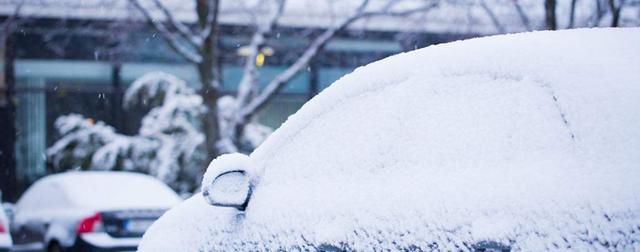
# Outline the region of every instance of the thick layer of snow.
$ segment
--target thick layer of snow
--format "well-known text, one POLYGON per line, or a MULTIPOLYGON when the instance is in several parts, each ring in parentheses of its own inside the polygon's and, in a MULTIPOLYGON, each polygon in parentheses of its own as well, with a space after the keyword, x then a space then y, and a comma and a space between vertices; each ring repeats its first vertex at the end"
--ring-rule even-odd
POLYGON ((205 196, 205 199, 211 204, 214 202, 230 205, 242 205, 245 201, 247 196, 250 192, 250 187, 255 184, 257 179, 256 174, 261 172, 255 171, 256 167, 248 156, 237 153, 221 155, 212 161, 203 176, 202 186, 201 190, 205 196), (215 180, 219 176, 227 173, 226 178, 215 180), (242 174, 237 173, 231 174, 235 171, 241 172, 242 174), (214 185, 214 179, 216 182, 214 185))
POLYGON ((70 206, 73 206, 98 210, 108 210, 115 209, 119 210, 128 209, 166 209, 178 204, 181 200, 177 194, 160 181, 152 177, 140 174, 124 172, 70 172, 48 176, 39 182, 50 183, 61 189, 70 206))
POLYGON ((315 249, 327 245, 362 251, 413 248, 465 251, 482 242, 497 242, 517 250, 640 251, 640 96, 640 28, 628 29, 592 29, 507 35, 444 44, 390 57, 358 69, 342 78, 306 104, 251 154, 251 159, 262 173, 246 212, 207 205, 200 193, 168 212, 148 230, 139 248, 143 251, 180 251, 292 249, 315 249))

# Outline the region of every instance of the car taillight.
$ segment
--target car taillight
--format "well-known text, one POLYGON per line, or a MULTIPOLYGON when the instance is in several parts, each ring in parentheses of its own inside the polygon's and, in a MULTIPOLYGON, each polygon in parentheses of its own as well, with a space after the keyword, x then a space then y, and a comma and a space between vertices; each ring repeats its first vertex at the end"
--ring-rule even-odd
POLYGON ((78 225, 76 233, 78 234, 101 231, 103 228, 101 214, 97 213, 93 215, 83 219, 78 225))
POLYGON ((1 220, 0 223, 0 233, 6 233, 7 231, 7 230, 1 220))

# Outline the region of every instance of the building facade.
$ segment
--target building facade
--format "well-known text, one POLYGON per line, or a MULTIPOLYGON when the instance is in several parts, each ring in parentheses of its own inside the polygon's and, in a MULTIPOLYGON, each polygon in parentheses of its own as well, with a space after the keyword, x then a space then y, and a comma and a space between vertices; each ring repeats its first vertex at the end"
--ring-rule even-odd
MULTIPOLYGON (((80 114, 97 121, 102 121, 126 134, 135 134, 144 112, 133 109, 123 109, 122 100, 124 91, 136 79, 149 72, 160 71, 172 74, 186 81, 195 89, 199 89, 198 75, 195 66, 182 59, 144 22, 137 20, 115 20, 37 17, 23 17, 23 21, 7 38, 4 45, 3 72, 13 106, 10 110, 6 110, 2 120, 3 137, 14 135, 13 139, 6 138, 3 152, 13 155, 13 164, 6 161, 3 167, 5 178, 2 189, 7 199, 12 199, 36 179, 49 173, 45 152, 57 139, 54 123, 59 116, 74 113, 80 114), (13 127, 15 134, 3 134, 13 127)), ((448 41, 466 36, 458 34, 428 33, 403 34, 392 31, 373 31, 359 30, 344 32, 331 41, 306 69, 297 75, 257 117, 261 123, 275 129, 309 99, 343 75, 362 65, 390 55, 430 44, 448 41)), ((220 58, 224 92, 233 95, 242 76, 244 58, 240 52, 242 47, 248 44, 252 34, 252 28, 239 24, 222 24, 220 28, 220 58)), ((300 55, 308 43, 308 39, 299 35, 303 33, 312 34, 322 28, 294 27, 279 28, 276 36, 270 39, 269 46, 273 51, 273 55, 267 56, 261 70, 260 82, 264 85, 296 59, 295 55, 300 55)))

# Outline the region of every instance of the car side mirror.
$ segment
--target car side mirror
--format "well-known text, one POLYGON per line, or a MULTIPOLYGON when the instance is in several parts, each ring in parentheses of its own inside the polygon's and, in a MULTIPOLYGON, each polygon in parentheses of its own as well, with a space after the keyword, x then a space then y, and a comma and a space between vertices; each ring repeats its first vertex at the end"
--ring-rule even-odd
POLYGON ((241 211, 245 210, 251 198, 255 182, 255 169, 249 157, 243 154, 235 153, 222 155, 212 161, 204 174, 202 184, 202 194, 204 198, 210 205, 222 207, 232 207, 241 211))

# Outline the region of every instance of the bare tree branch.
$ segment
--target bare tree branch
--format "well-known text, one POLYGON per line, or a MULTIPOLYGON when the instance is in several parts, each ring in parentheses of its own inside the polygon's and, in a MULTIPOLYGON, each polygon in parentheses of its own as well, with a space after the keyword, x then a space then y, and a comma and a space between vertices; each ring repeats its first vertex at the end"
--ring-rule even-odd
POLYGON ((202 46, 203 41, 190 30, 187 26, 180 22, 175 19, 174 15, 170 12, 168 8, 158 0, 153 0, 156 7, 162 11, 168 22, 177 32, 183 39, 192 44, 193 47, 198 47, 202 46))
POLYGON ((556 8, 557 4, 556 0, 546 0, 544 1, 545 11, 545 21, 546 29, 551 30, 555 30, 557 29, 557 25, 556 8))
POLYGON ((24 6, 25 0, 21 0, 15 8, 14 12, 3 22, 2 27, 2 34, 0 34, 0 36, 7 36, 10 31, 12 31, 15 26, 16 22, 16 20, 18 17, 23 6, 24 6))
MULTIPOLYGON (((532 30, 529 19, 527 15, 520 4, 518 0, 512 0, 512 2, 521 21, 527 31, 531 31, 532 30)), ((574 1, 576 0, 572 0, 574 1)))
POLYGON ((496 29, 497 29, 498 33, 505 33, 505 31, 506 31, 504 27, 500 22, 495 14, 489 7, 484 0, 480 0, 480 5, 482 8, 487 14, 491 20, 496 29))
POLYGON ((216 23, 218 12, 217 8, 219 8, 219 1, 217 0, 213 0, 216 2, 209 3, 209 10, 206 17, 205 22, 205 26, 202 28, 198 37, 199 40, 205 40, 205 38, 211 36, 214 30, 214 24, 216 23))
POLYGON ((567 28, 573 28, 575 23, 575 12, 576 8, 577 0, 572 0, 571 3, 570 7, 570 11, 569 20, 567 28))
MULTIPOLYGON (((3 28, 0 32, 0 58, 4 60, 7 54, 12 55, 14 53, 7 51, 12 49, 6 47, 8 41, 11 35, 17 26, 19 26, 19 21, 17 19, 24 4, 25 0, 22 0, 15 8, 14 12, 0 25, 3 28)), ((0 69, 4 76, 0 76, 0 107, 8 106, 12 102, 10 101, 12 90, 12 85, 11 81, 6 80, 5 77, 4 72, 8 70, 12 69, 12 64, 6 64, 2 67, 5 69, 0 69)), ((10 58, 13 56, 9 56, 10 58)))
POLYGON ((620 14, 622 8, 624 4, 624 0, 619 0, 618 5, 617 7, 614 0, 610 0, 608 1, 610 10, 612 14, 611 28, 612 27, 617 27, 619 26, 620 14))
POLYGON ((202 61, 202 57, 188 48, 181 44, 178 37, 166 27, 163 23, 156 19, 152 17, 151 13, 145 8, 140 4, 139 0, 129 0, 144 16, 153 26, 160 34, 163 39, 167 42, 169 46, 186 59, 191 62, 196 64, 202 61))
POLYGON ((589 26, 591 27, 595 27, 599 26, 602 19, 605 15, 606 13, 606 8, 602 6, 601 0, 596 0, 595 3, 596 3, 595 8, 596 6, 594 13, 591 17, 589 26))

